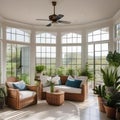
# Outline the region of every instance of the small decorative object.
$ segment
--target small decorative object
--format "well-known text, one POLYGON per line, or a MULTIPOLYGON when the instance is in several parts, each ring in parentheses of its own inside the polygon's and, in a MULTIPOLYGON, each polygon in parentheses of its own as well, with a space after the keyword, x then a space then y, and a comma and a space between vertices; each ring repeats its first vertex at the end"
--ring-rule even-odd
POLYGON ((56 89, 55 92, 59 92, 59 89, 56 89))
POLYGON ((47 81, 50 86, 50 92, 54 92, 55 80, 52 78, 47 81))
POLYGON ((54 83, 51 82, 50 85, 50 92, 54 92, 54 83))

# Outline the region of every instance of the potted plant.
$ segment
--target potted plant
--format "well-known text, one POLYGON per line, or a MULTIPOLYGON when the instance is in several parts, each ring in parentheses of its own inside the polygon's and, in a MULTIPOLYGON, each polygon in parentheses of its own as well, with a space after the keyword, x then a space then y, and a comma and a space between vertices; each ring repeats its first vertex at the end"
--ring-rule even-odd
POLYGON ((112 118, 114 118, 115 120, 116 116, 116 108, 120 106, 119 105, 118 103, 120 103, 120 93, 115 91, 112 92, 114 93, 108 94, 106 95, 104 101, 104 105, 107 117, 112 118))
POLYGON ((120 65, 120 53, 116 52, 116 50, 112 53, 110 50, 106 58, 107 62, 108 60, 109 65, 111 65, 117 67, 120 65))
POLYGON ((37 74, 41 74, 45 69, 46 68, 45 65, 38 65, 34 68, 36 68, 36 72, 37 74))
POLYGON ((65 70, 63 66, 61 66, 57 68, 56 71, 57 75, 61 76, 64 75, 65 75, 65 70))
POLYGON ((115 106, 115 102, 112 98, 112 96, 108 95, 105 97, 104 106, 106 114, 107 117, 111 118, 115 118, 116 112, 115 106))
POLYGON ((120 99, 118 102, 117 100, 116 107, 116 120, 120 120, 120 99))
POLYGON ((118 78, 116 79, 114 85, 113 86, 113 90, 110 92, 105 94, 107 95, 104 97, 104 105, 107 117, 111 118, 115 118, 116 116, 116 108, 118 107, 119 109, 119 105, 116 103, 120 103, 120 92, 118 92, 120 88, 120 83, 119 79, 120 77, 116 77, 118 78))
POLYGON ((109 93, 110 91, 110 94, 113 90, 116 84, 117 86, 118 82, 118 81, 120 77, 118 76, 117 69, 115 67, 107 66, 108 67, 103 68, 105 69, 101 68, 101 72, 103 77, 103 81, 106 87, 106 92, 109 93))
POLYGON ((95 86, 94 90, 93 88, 94 93, 98 95, 98 101, 99 109, 101 112, 105 112, 105 109, 103 103, 103 99, 105 96, 106 95, 105 90, 105 85, 98 85, 100 86, 95 86))

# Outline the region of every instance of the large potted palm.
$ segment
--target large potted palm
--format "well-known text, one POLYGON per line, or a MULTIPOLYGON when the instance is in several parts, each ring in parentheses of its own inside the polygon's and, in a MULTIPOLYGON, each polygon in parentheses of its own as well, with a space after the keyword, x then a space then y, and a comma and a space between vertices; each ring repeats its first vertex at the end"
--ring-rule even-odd
POLYGON ((103 83, 104 83, 106 87, 106 91, 107 93, 111 93, 113 91, 115 83, 118 83, 116 82, 120 79, 119 78, 117 71, 117 68, 112 66, 107 66, 103 69, 102 67, 101 70, 101 71, 103 79, 103 83))
MULTIPOLYGON (((120 76, 118 74, 118 68, 111 66, 113 67, 109 66, 104 69, 101 68, 101 70, 103 77, 103 81, 106 87, 105 88, 106 96, 104 98, 104 104, 105 110, 107 117, 111 118, 115 118, 116 112, 116 104, 118 100, 117 95, 117 93, 120 88, 120 80, 119 82, 120 76)), ((120 97, 119 98, 120 100, 120 97)))
POLYGON ((89 80, 93 80, 93 73, 89 70, 89 66, 88 63, 86 63, 85 68, 81 70, 78 70, 78 75, 81 76, 87 76, 89 80))

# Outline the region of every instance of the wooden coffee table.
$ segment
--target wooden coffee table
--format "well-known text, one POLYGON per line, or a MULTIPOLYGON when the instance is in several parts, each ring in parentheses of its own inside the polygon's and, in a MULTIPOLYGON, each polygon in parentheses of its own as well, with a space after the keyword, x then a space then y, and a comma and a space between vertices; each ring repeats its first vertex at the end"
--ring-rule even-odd
POLYGON ((53 105, 60 105, 64 103, 64 91, 53 92, 47 91, 46 94, 46 100, 48 104, 53 105))

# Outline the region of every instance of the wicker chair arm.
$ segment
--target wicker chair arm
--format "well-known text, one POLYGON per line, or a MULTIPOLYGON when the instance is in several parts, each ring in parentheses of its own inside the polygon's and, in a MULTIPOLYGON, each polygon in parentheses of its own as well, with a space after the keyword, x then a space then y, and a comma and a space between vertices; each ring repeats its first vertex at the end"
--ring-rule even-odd
POLYGON ((87 98, 88 94, 88 85, 87 81, 84 85, 83 83, 81 90, 82 88, 82 93, 81 94, 85 97, 83 98, 87 98))
POLYGON ((19 98, 19 90, 18 89, 8 88, 7 93, 9 97, 15 98, 19 98))
POLYGON ((36 91, 37 93, 38 89, 38 86, 32 85, 26 85, 27 89, 32 91, 36 91))

